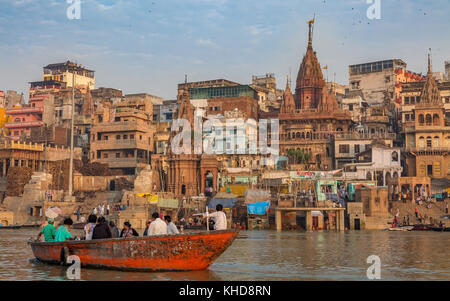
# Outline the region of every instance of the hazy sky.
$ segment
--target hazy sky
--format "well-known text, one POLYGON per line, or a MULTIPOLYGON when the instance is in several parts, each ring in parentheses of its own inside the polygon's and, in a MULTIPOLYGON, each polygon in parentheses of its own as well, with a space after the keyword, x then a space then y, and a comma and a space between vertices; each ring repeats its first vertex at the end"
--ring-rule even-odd
POLYGON ((17 90, 27 95, 30 81, 42 80, 42 68, 46 64, 73 60, 96 72, 96 87, 112 87, 122 89, 124 93, 148 93, 171 99, 175 98, 178 83, 183 82, 185 73, 193 81, 223 78, 245 84, 251 82, 251 76, 275 73, 278 84, 284 87, 287 74, 291 73, 294 82, 306 47, 308 21, 316 14, 316 20, 313 44, 322 66, 329 65, 329 80, 336 72, 336 81, 348 84, 348 65, 398 57, 405 60, 409 70, 426 73, 428 47, 432 49, 434 71, 444 71, 444 60, 450 60, 450 0, 381 0, 381 20, 369 20, 366 15, 367 0, 109 0, 83 0, 81 4, 81 20, 69 20, 65 14, 69 4, 64 0, 0 0, 0 90, 17 90))

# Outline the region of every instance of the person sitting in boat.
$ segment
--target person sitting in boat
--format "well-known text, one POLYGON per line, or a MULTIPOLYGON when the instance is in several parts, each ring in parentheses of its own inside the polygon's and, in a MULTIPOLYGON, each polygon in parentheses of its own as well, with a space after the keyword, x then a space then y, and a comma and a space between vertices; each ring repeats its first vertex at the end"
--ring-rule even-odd
POLYGON ((150 225, 148 233, 148 236, 159 235, 163 235, 167 234, 167 224, 160 218, 159 213, 155 212, 152 214, 152 218, 153 220, 150 225))
POLYGON ((175 234, 179 234, 179 232, 175 224, 171 221, 171 217, 167 215, 167 216, 164 217, 165 222, 167 223, 167 234, 171 234, 169 235, 175 234))
MULTIPOLYGON (((210 216, 209 217, 213 218, 215 223, 214 226, 214 230, 226 230, 227 228, 227 222, 226 215, 223 211, 223 206, 220 204, 219 203, 216 207, 216 212, 208 214, 210 216)), ((203 217, 207 217, 207 213, 202 213, 203 217)))
POLYGON ((143 236, 148 236, 148 232, 151 222, 149 219, 146 223, 146 228, 144 232, 143 236))
POLYGON ((112 238, 118 238, 120 235, 119 231, 114 222, 112 221, 109 222, 109 226, 112 236, 112 238))
POLYGON ((68 240, 73 239, 71 232, 70 234, 70 229, 73 224, 73 222, 71 218, 66 218, 63 223, 63 225, 59 226, 56 232, 55 237, 55 242, 62 242, 68 240))
POLYGON ((133 228, 129 222, 124 222, 124 229, 122 229, 120 236, 121 238, 126 237, 135 237, 139 236, 139 235, 135 229, 133 228))
POLYGON ((88 218, 88 222, 85 226, 84 228, 85 236, 85 240, 92 240, 92 238, 93 232, 96 226, 97 218, 97 216, 93 214, 90 214, 88 218))
POLYGON ((56 229, 54 226, 54 220, 53 218, 49 218, 48 220, 48 224, 39 232, 37 239, 39 241, 42 234, 44 235, 45 242, 53 242, 55 239, 56 229))
POLYGON ((95 227, 93 231, 92 239, 94 240, 97 239, 105 239, 112 238, 112 235, 108 225, 107 226, 106 219, 102 216, 98 218, 98 223, 95 227))

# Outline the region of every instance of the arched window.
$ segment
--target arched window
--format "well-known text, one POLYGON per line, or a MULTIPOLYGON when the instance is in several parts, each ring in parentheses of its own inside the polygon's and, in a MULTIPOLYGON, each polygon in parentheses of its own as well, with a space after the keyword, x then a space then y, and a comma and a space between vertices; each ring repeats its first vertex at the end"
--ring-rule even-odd
POLYGON ((422 114, 420 114, 418 120, 420 125, 423 125, 424 121, 424 115, 422 114))
POLYGON ((395 150, 393 153, 392 151, 392 162, 398 162, 398 154, 395 150))
POLYGON ((427 114, 426 117, 426 125, 432 125, 432 119, 431 114, 427 114))
POLYGON ((291 133, 289 131, 288 135, 288 139, 291 139, 291 133))
POLYGON ((15 118, 14 122, 21 122, 21 119, 19 118, 15 118))
POLYGON ((300 133, 298 131, 296 134, 296 138, 300 138, 300 133))
POLYGON ((439 137, 437 136, 436 135, 433 139, 433 147, 439 147, 440 145, 439 137))
POLYGON ((439 124, 439 116, 438 114, 434 114, 433 117, 433 125, 438 126, 439 124))
POLYGON ((308 131, 306 134, 306 138, 309 139, 310 137, 310 133, 308 131))
POLYGON ((419 139, 419 147, 424 148, 425 146, 425 140, 423 136, 422 135, 419 139))

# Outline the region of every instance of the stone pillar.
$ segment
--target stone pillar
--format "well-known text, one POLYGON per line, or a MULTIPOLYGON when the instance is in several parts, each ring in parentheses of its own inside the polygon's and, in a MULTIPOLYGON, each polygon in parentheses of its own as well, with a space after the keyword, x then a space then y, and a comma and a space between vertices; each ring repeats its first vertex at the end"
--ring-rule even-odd
POLYGON ((305 225, 306 229, 304 230, 308 231, 312 231, 312 212, 310 210, 306 210, 308 211, 305 211, 305 225))
POLYGON ((276 210, 275 213, 275 217, 276 229, 277 231, 281 231, 282 229, 282 211, 280 210, 276 210))
POLYGON ((338 222, 337 220, 338 225, 336 226, 338 226, 338 230, 343 231, 345 230, 344 215, 344 210, 339 210, 336 215, 337 217, 338 215, 338 222))
POLYGON ((6 177, 6 167, 7 161, 5 158, 3 161, 3 177, 6 177))

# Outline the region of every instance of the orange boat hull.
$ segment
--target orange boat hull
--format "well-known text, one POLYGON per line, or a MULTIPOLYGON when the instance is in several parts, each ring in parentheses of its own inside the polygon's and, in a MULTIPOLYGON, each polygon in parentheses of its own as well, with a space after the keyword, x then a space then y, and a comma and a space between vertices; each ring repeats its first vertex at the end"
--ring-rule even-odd
POLYGON ((183 271, 202 270, 207 269, 231 244, 239 232, 227 231, 220 231, 204 232, 176 235, 170 235, 147 237, 125 238, 101 240, 54 242, 29 242, 35 257, 42 262, 59 264, 67 261, 67 256, 74 255, 79 257, 82 266, 111 269, 153 271, 183 271))

